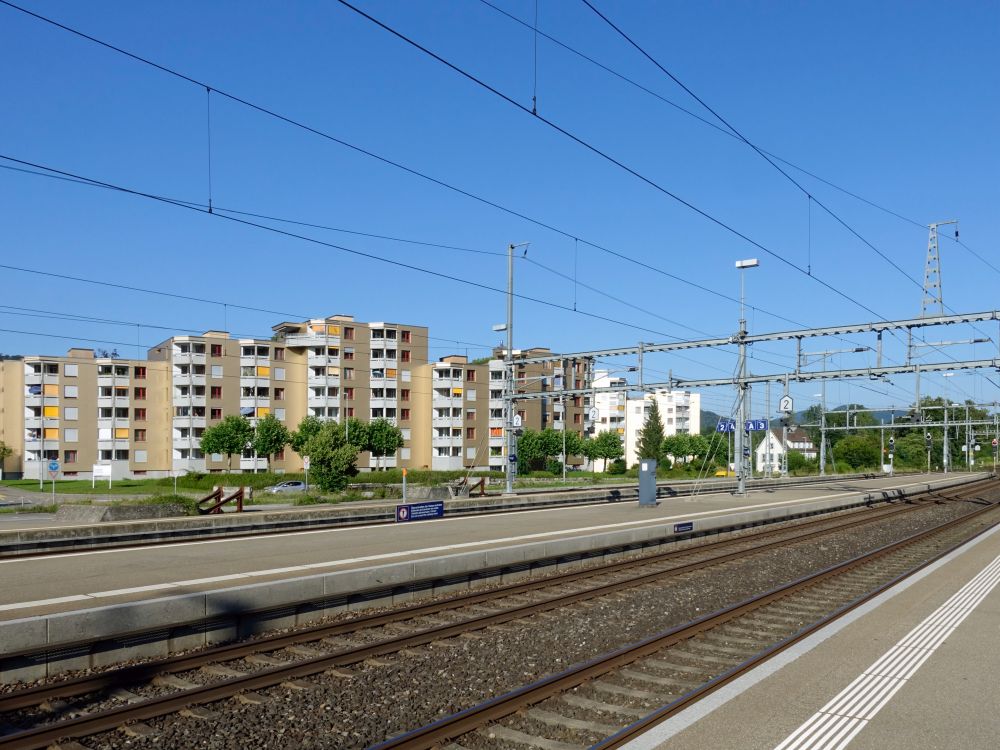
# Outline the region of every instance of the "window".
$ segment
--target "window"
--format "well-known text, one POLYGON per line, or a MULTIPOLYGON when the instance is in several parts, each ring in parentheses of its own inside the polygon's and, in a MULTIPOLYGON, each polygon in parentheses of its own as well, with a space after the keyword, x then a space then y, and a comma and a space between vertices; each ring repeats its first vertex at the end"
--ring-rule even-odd
POLYGON ((410 420, 410 408, 402 408, 400 411, 400 419, 405 420, 410 420))
POLYGON ((355 354, 353 348, 343 348, 342 358, 346 361, 354 360, 355 354))
POLYGON ((129 432, 128 428, 114 428, 114 436, 116 440, 121 439, 127 440, 129 436, 129 432))
POLYGON ((582 421, 582 414, 576 412, 573 416, 573 420, 574 424, 580 424, 582 421))
POLYGON ((129 451, 126 449, 114 450, 114 460, 127 461, 129 457, 129 451))
POLYGON ((43 406, 43 416, 46 418, 51 418, 58 419, 59 415, 59 406, 43 406))
POLYGON ((403 363, 407 363, 411 361, 411 354, 410 350, 403 349, 405 350, 401 350, 401 360, 403 363))
POLYGON ((74 428, 68 428, 64 430, 63 438, 65 442, 78 442, 78 429, 74 428))
POLYGON ((78 387, 74 385, 75 386, 66 385, 68 386, 64 386, 64 394, 63 394, 65 398, 76 398, 78 395, 78 387))
POLYGON ((258 407, 256 413, 257 418, 262 418, 268 416, 270 413, 270 407, 258 407))
POLYGON ((285 388, 274 388, 274 400, 279 401, 283 401, 285 398, 285 388))
POLYGON ((466 411, 466 421, 474 421, 476 417, 476 409, 470 409, 466 411))
POLYGON ((282 348, 274 348, 273 359, 277 361, 284 361, 284 354, 285 350, 282 348))
POLYGON ((270 367, 264 366, 258 366, 256 369, 256 377, 266 378, 270 377, 270 367))
POLYGON ((210 411, 210 418, 213 420, 222 420, 222 408, 212 408, 210 411))
POLYGON ((211 378, 223 378, 223 366, 219 365, 211 365, 211 378))
POLYGON ((354 400, 354 387, 346 387, 343 389, 344 393, 344 400, 354 400))
POLYGON ((476 437, 476 427, 466 427, 466 439, 470 440, 474 440, 476 437))
POLYGON ((133 410, 133 419, 136 421, 146 421, 146 408, 137 408, 133 410))
POLYGON ((471 369, 466 371, 466 380, 469 382, 476 382, 476 371, 471 369))
POLYGON ((136 379, 146 379, 147 375, 147 368, 144 366, 135 366, 133 369, 133 377, 136 379))
POLYGON ((77 450, 65 450, 63 456, 64 463, 69 464, 73 464, 77 463, 78 458, 78 454, 77 450))
POLYGON ((522 421, 526 418, 526 414, 525 410, 517 410, 517 415, 521 417, 522 421))
POLYGON ((76 377, 78 374, 78 364, 64 364, 64 375, 68 377, 76 377))
POLYGON ((49 396, 58 397, 59 393, 59 389, 57 384, 45 384, 43 387, 43 392, 44 396, 49 396))
POLYGON ((353 406, 348 406, 345 410, 346 417, 354 417, 355 415, 355 411, 353 406))
POLYGON ((276 380, 285 380, 285 368, 274 368, 272 377, 276 380))
POLYGON ((490 437, 493 438, 503 437, 504 432, 503 427, 490 427, 490 437))
POLYGON ((210 391, 210 397, 213 399, 222 399, 222 386, 211 386, 210 391))
POLYGON ((283 407, 274 409, 274 417, 280 421, 284 421, 286 417, 286 411, 283 407))
POLYGON ((128 397, 128 388, 123 386, 121 387, 116 386, 114 389, 114 397, 118 398, 127 399, 128 397))
POLYGON ((147 389, 144 387, 137 387, 133 389, 133 395, 134 399, 139 400, 145 400, 147 396, 147 389))
POLYGON ((133 459, 135 463, 147 463, 147 451, 143 450, 136 450, 134 453, 134 457, 133 459))
POLYGON ((477 393, 476 389, 468 389, 466 392, 466 399, 473 401, 477 400, 477 393))
POLYGON ((65 420, 73 421, 78 420, 78 407, 66 407, 64 411, 64 416, 65 420))
POLYGON ((411 372, 408 370, 401 370, 401 378, 402 382, 411 382, 411 372))
POLYGON ((352 327, 343 327, 343 339, 349 341, 354 340, 354 332, 356 330, 352 327))
POLYGON ((402 330, 401 333, 401 339, 400 339, 402 343, 411 343, 411 332, 408 330, 402 330))
POLYGON ((281 449, 274 454, 274 461, 285 461, 285 450, 283 446, 281 449))
POLYGON ((410 401, 410 389, 400 389, 400 401, 410 401))
POLYGON ((137 442, 146 442, 146 429, 134 429, 133 432, 133 440, 137 442))
MULTIPOLYGON (((345 367, 343 370, 343 376, 344 380, 354 380, 354 368, 345 367)), ((374 371, 372 374, 374 375, 374 371)))

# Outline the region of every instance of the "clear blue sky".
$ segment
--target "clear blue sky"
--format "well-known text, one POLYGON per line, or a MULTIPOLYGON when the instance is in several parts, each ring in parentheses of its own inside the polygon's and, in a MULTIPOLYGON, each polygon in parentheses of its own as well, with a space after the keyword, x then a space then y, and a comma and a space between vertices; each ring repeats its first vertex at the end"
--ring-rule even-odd
MULTIPOLYGON (((737 297, 736 259, 759 256, 762 266, 747 274, 748 302, 807 326, 871 320, 873 315, 712 223, 334 2, 87 3, 21 0, 25 7, 466 190, 685 279, 737 297)), ((759 146, 921 224, 958 217, 962 242, 999 268, 1000 2, 596 2, 596 4, 665 66, 759 146)), ((225 325, 237 334, 267 335, 278 319, 336 313, 428 325, 434 337, 489 346, 498 340, 489 328, 504 317, 503 296, 148 200, 0 170, 2 262, 282 311, 280 316, 175 300, 3 270, 3 305, 142 323, 142 328, 28 317, 0 307, 0 328, 77 337, 64 340, 0 332, 0 352, 60 353, 84 338, 153 344, 170 334, 151 325, 198 331, 225 325)), ((737 305, 493 209, 214 95, 212 99, 213 202, 217 206, 353 230, 502 253, 509 242, 531 241, 528 257, 578 280, 579 285, 519 260, 518 291, 648 329, 640 330, 522 301, 517 302, 516 345, 571 351, 735 331, 737 305), (580 285, 586 284, 644 309, 630 308, 580 285)), ((747 147, 539 37, 537 48, 538 112, 889 319, 919 315, 927 232, 791 169, 792 176, 919 283, 915 284, 814 205, 810 224, 807 198, 747 147)), ((205 91, 0 5, 0 63, 4 71, 0 153, 196 204, 208 202, 205 91)), ((480 2, 357 2, 364 9, 530 108, 533 89, 533 33, 480 2)), ((538 28, 677 103, 712 117, 577 0, 538 0, 538 28)), ((505 284, 505 258, 399 243, 315 229, 286 227, 310 236, 495 287, 505 284)), ((942 240, 945 303, 956 312, 992 309, 1000 274, 951 240, 942 240)), ((905 404, 912 381, 900 377, 890 386, 830 386, 831 403, 905 404)), ((723 353, 653 361, 651 367, 691 378, 731 374, 735 356, 723 353)), ((978 377, 956 375, 949 384, 954 394, 995 400, 998 388, 978 377)), ((754 371, 788 370, 791 349, 775 345, 755 354, 754 371)), ((508 13, 531 22, 535 0, 491 0, 508 13)), ((751 331, 797 327, 759 311, 748 314, 751 331)), ((484 353, 474 346, 434 340, 431 353, 484 353)), ((950 349, 954 356, 994 357, 995 345, 950 349)), ((724 411, 732 393, 720 391, 705 396, 707 408, 724 411)), ((978 335, 970 331, 944 331, 933 340, 978 335)), ((847 366, 871 361, 867 355, 830 361, 847 366)), ((819 387, 796 388, 804 407, 819 387)), ((946 381, 935 378, 924 389, 938 392, 946 381)))

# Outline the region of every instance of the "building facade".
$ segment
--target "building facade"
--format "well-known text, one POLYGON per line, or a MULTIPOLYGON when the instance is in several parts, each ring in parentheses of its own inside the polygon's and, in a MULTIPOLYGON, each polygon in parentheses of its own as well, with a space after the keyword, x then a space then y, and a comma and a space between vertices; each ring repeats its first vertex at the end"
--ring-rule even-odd
POLYGON ((638 462, 637 446, 640 433, 650 410, 653 399, 657 403, 664 428, 664 436, 678 434, 699 434, 701 429, 700 418, 700 393, 685 391, 663 391, 647 394, 642 398, 629 398, 626 407, 626 416, 623 422, 626 437, 625 448, 625 457, 627 465, 631 467, 638 462))

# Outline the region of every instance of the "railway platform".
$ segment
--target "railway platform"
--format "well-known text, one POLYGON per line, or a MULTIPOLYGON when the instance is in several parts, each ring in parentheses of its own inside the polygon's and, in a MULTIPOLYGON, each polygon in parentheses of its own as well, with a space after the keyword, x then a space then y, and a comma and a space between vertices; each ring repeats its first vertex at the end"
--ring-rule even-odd
POLYGON ((893 750, 932 749, 993 750, 1000 735, 1000 713, 992 709, 1000 699, 1000 648, 996 648, 1000 624, 1000 530, 996 528, 850 614, 626 745, 629 750, 701 750, 705 748, 752 750, 893 750))
POLYGON ((744 497, 723 493, 665 498, 657 507, 641 508, 634 503, 604 503, 405 523, 291 531, 260 536, 173 542, 130 548, 94 549, 0 560, 0 574, 6 584, 0 589, 0 679, 32 679, 54 671, 96 664, 89 650, 76 664, 68 646, 98 638, 117 643, 103 651, 110 662, 122 654, 121 642, 131 656, 161 655, 267 630, 306 624, 339 611, 408 602, 420 596, 457 591, 485 581, 505 582, 574 565, 587 560, 613 559, 631 550, 654 550, 697 535, 718 533, 818 513, 846 509, 989 477, 985 474, 917 475, 850 480, 754 492, 744 497), (41 650, 57 656, 19 660, 18 653, 41 650))

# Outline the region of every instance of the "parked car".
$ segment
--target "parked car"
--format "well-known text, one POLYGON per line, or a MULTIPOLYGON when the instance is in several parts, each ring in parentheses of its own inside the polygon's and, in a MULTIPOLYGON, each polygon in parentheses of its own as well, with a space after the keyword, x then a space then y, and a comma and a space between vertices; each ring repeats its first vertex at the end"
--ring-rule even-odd
POLYGON ((304 481, 287 481, 268 488, 264 491, 271 494, 275 494, 287 492, 299 492, 307 490, 304 481))

